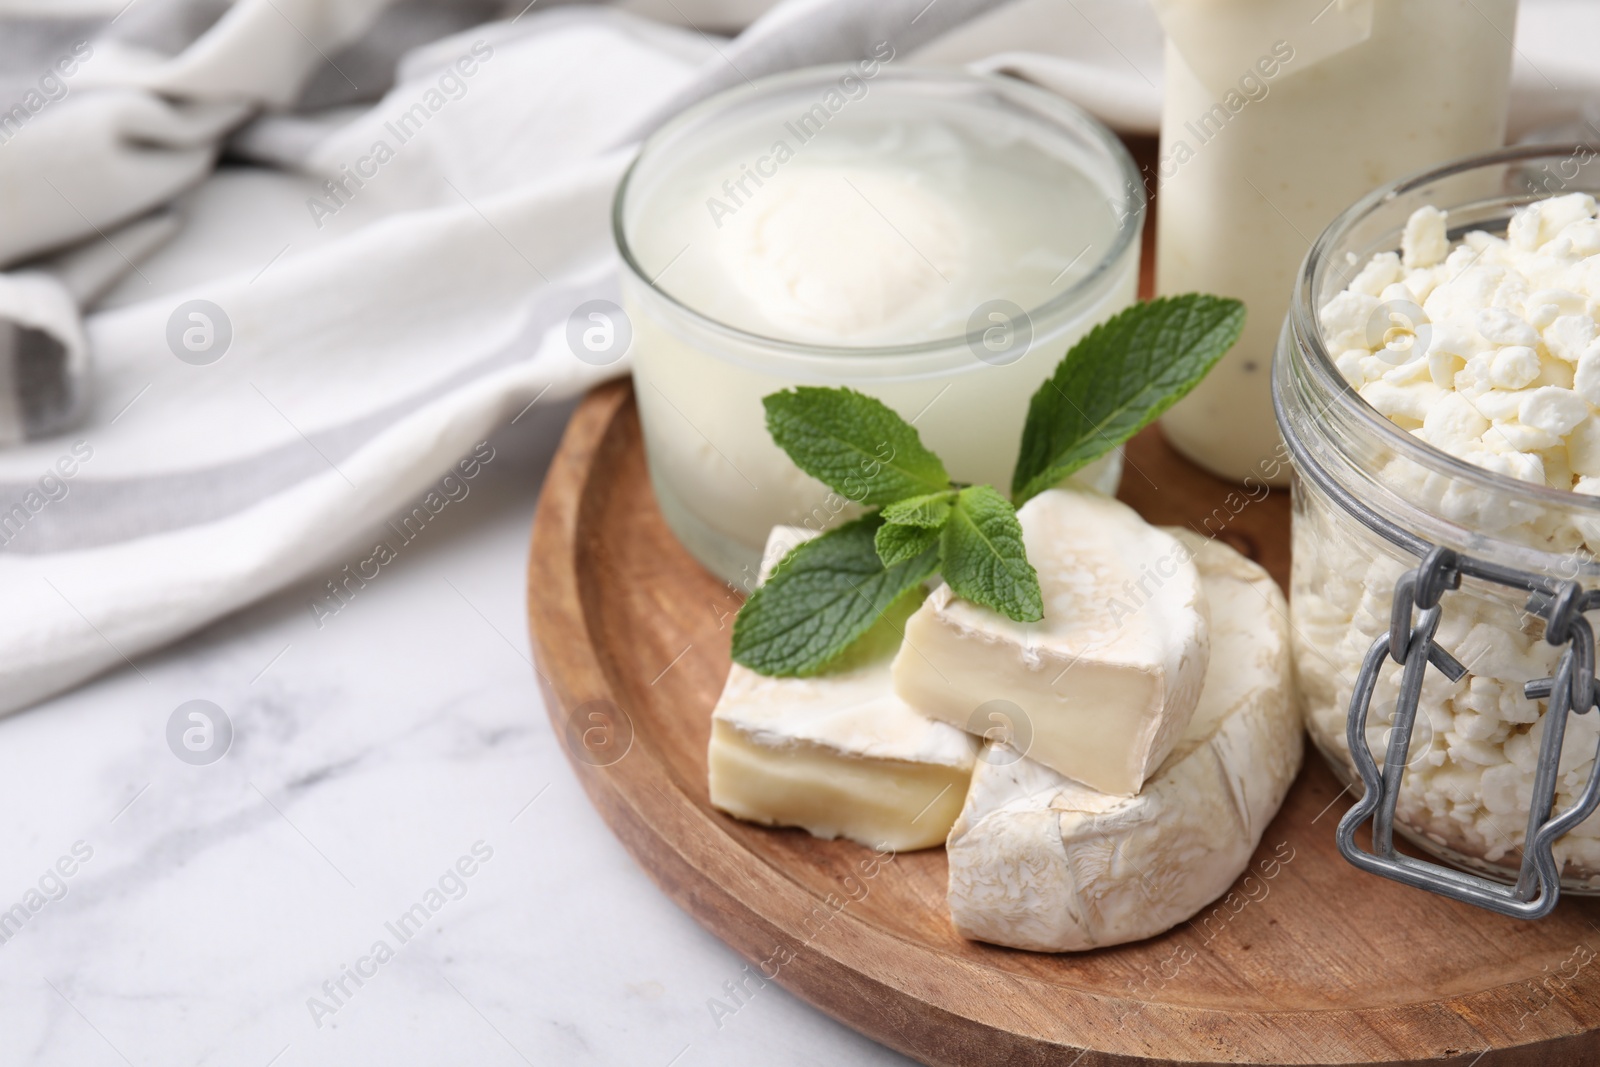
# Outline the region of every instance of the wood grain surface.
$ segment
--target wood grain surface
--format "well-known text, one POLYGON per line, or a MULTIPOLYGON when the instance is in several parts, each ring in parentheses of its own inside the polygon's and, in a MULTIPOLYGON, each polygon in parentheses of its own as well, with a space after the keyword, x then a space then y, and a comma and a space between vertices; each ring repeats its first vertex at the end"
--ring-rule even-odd
MULTIPOLYGON (((622 842, 670 897, 779 984, 863 1033, 925 1063, 941 1065, 1325 1064, 1574 1065, 1600 1062, 1600 902, 1568 898, 1543 922, 1514 921, 1361 873, 1337 855, 1332 830, 1350 801, 1313 755, 1235 890, 1194 920, 1149 941, 1081 954, 1038 955, 965 941, 953 932, 945 905, 946 863, 942 849, 882 857, 856 844, 742 824, 710 808, 705 781, 710 713, 727 671, 730 623, 741 599, 694 562, 667 531, 649 488, 631 389, 624 381, 597 389, 575 413, 547 481, 533 531, 528 581, 530 625, 550 716, 590 797, 622 842)), ((1151 429, 1131 442, 1123 496, 1153 522, 1201 525, 1237 490, 1191 467, 1151 429)), ((1285 580, 1288 560, 1287 495, 1273 494, 1230 514, 1221 534, 1285 580)))

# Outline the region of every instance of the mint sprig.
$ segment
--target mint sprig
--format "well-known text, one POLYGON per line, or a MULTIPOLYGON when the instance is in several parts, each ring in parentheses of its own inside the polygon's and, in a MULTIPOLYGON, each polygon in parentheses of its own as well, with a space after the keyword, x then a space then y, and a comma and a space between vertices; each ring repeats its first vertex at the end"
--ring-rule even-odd
POLYGON ((945 524, 957 497, 957 490, 946 490, 941 492, 910 498, 892 503, 883 508, 884 519, 887 523, 937 529, 945 524))
POLYGON ((920 585, 938 570, 938 552, 931 546, 910 559, 886 566, 874 546, 874 537, 884 522, 878 514, 869 514, 797 546, 777 566, 764 584, 757 588, 736 617, 733 629, 734 660, 751 669, 770 676, 803 676, 816 673, 863 635, 903 594, 920 585))
POLYGON ((949 477, 942 462, 922 444, 915 428, 879 400, 846 388, 802 387, 764 397, 768 432, 799 468, 847 498, 863 505, 886 504, 948 488, 949 477))
POLYGON ((1124 443, 1192 389, 1239 338, 1245 309, 1237 300, 1191 294, 1134 305, 1094 329, 1073 347, 1031 398, 1009 500, 991 486, 954 486, 942 461, 922 444, 917 430, 881 401, 847 388, 800 387, 763 398, 769 432, 800 469, 851 501, 875 510, 794 548, 743 607, 733 625, 733 661, 770 676, 811 676, 854 657, 840 658, 881 620, 902 611, 925 580, 940 573, 954 593, 1024 623, 1043 619, 1043 599, 1036 571, 1028 561, 1017 506, 1124 443))
POLYGON ((917 556, 938 544, 940 540, 940 527, 934 526, 885 523, 877 529, 874 541, 876 551, 884 566, 891 566, 917 556))
POLYGON ((1042 595, 1035 570, 1026 558, 1022 528, 1012 503, 988 485, 963 488, 942 531, 940 562, 942 576, 957 595, 992 608, 1017 621, 1032 622, 1043 619, 1042 595))
POLYGON ((1246 317, 1242 302, 1198 293, 1135 304, 1082 337, 1032 397, 1012 482, 1012 499, 1019 504, 1056 484, 1126 441, 1188 393, 1238 340, 1246 317))

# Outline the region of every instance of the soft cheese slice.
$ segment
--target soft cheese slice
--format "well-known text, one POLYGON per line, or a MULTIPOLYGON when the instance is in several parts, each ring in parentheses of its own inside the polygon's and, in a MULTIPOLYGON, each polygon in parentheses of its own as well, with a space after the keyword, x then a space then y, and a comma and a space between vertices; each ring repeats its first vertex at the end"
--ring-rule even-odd
POLYGON ((1212 653, 1199 704, 1180 743, 1135 798, 1096 793, 1002 747, 988 748, 980 758, 963 812, 949 839, 949 904, 955 927, 966 937, 1012 947, 1046 951, 1082 950, 1147 938, 1182 922, 1224 893, 1246 866, 1301 764, 1301 722, 1292 700, 1285 600, 1270 576, 1226 546, 1181 530, 1177 535, 1193 547, 1210 606, 1212 653))
POLYGON ((1103 792, 1133 796, 1186 729, 1198 698, 1209 652, 1205 602, 1189 551, 1169 534, 1150 525, 1124 504, 1088 491, 1052 490, 1034 497, 1018 511, 1029 559, 1037 571, 1043 596, 1044 620, 1034 624, 1019 623, 938 587, 910 619, 894 667, 895 692, 925 714, 983 735, 994 724, 1010 730, 1031 759, 1103 792))
MULTIPOLYGON (((887 625, 867 637, 868 648, 850 653, 856 662, 839 672, 808 678, 770 678, 734 664, 714 712, 709 753, 710 794, 713 805, 739 818, 770 825, 798 826, 821 838, 846 837, 868 845, 906 851, 942 844, 963 803, 978 743, 962 730, 921 716, 893 693, 890 665, 899 636, 887 625)), ((814 534, 802 529, 777 526, 769 537, 762 579, 789 548, 814 534)))

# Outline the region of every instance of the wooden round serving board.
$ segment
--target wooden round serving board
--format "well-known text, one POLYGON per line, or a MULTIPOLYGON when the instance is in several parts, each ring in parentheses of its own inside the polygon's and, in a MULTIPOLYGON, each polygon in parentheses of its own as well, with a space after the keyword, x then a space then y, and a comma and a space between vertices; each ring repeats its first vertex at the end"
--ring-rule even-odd
MULTIPOLYGON (((710 807, 705 779, 709 716, 727 672, 730 622, 741 600, 684 552, 663 523, 649 486, 631 388, 623 381, 594 391, 574 415, 547 480, 534 527, 529 572, 530 625, 552 720, 593 803, 635 858, 679 905, 780 984, 855 1029, 924 1063, 942 1065, 1325 1064, 1600 1065, 1600 901, 1569 898, 1544 922, 1517 922, 1358 872, 1337 855, 1332 831, 1350 800, 1313 754, 1235 892, 1193 921, 1145 942, 1081 954, 1040 955, 965 941, 952 931, 945 904, 946 860, 941 849, 878 858, 862 845, 742 824, 710 807)), ((1131 443, 1123 497, 1153 522, 1195 525, 1229 503, 1232 488, 1185 463, 1151 429, 1131 443)), ((1240 509, 1224 536, 1286 580, 1288 497, 1278 493, 1240 509)))

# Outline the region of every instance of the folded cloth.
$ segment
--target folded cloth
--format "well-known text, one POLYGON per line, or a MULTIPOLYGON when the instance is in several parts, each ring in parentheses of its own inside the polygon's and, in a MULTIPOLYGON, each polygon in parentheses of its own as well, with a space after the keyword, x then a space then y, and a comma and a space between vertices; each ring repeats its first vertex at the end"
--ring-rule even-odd
POLYGON ((58 33, 36 57, 47 83, 0 149, 0 187, 14 187, 30 215, 26 224, 0 220, 0 255, 10 261, 89 235, 117 245, 117 226, 204 177, 175 202, 186 228, 130 274, 85 320, 95 371, 87 416, 78 431, 0 452, 0 586, 10 609, 0 621, 0 709, 15 709, 123 662, 357 552, 385 519, 426 501, 455 464, 498 426, 531 417, 627 367, 579 360, 567 345, 567 319, 587 300, 618 297, 609 231, 610 198, 640 136, 681 101, 788 64, 862 58, 898 24, 897 48, 913 48, 995 0, 896 0, 865 6, 850 0, 800 0, 768 15, 810 45, 799 53, 780 50, 762 18, 735 44, 608 9, 565 7, 488 22, 406 51, 375 104, 333 97, 333 115, 268 112, 232 137, 228 158, 274 164, 209 166, 239 118, 298 99, 321 62, 361 85, 340 49, 385 15, 375 0, 240 0, 212 22, 179 19, 214 4, 140 0, 139 8, 173 15, 162 32, 194 35, 170 57, 152 51, 149 14, 137 41, 115 25, 81 45, 58 33), (62 177, 74 142, 83 149, 70 186, 62 177))
POLYGON ((0 275, 0 445, 14 444, 29 436, 42 436, 62 424, 74 421, 82 396, 88 361, 88 345, 73 296, 61 281, 41 271, 20 271, 0 275))
MULTIPOLYGON (((785 0, 631 0, 620 8, 534 6, 523 0, 103 0, 76 0, 74 16, 42 15, 39 0, 0 0, 0 268, 0 314, 45 323, 71 341, 66 293, 91 307, 82 327, 93 370, 87 410, 77 431, 0 450, 0 674, 0 711, 16 709, 155 648, 273 591, 352 558, 390 515, 426 510, 445 477, 497 426, 533 417, 628 366, 626 356, 601 366, 576 357, 566 343, 568 318, 587 300, 617 297, 608 203, 639 138, 677 110, 722 88, 797 65, 862 58, 887 40, 900 62, 962 63, 1025 77, 1070 96, 1120 129, 1153 132, 1159 111, 1161 34, 1147 4, 1120 0, 785 0), (71 279, 91 251, 128 275, 100 300, 71 279), (151 211, 168 204, 183 226, 162 249, 142 259, 151 211)), ((1584 0, 1525 0, 1519 40, 1517 123, 1565 118, 1600 78, 1578 51, 1600 26, 1600 8, 1584 0)))

